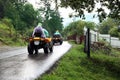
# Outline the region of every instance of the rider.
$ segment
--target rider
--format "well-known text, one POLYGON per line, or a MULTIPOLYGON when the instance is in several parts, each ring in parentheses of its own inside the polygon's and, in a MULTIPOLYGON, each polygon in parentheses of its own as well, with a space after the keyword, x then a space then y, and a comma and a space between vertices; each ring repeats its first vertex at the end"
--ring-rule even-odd
POLYGON ((43 37, 41 38, 49 37, 49 35, 48 31, 44 28, 43 28, 41 23, 38 23, 38 24, 34 29, 32 36, 33 37, 43 37))
POLYGON ((49 33, 44 27, 43 29, 45 36, 45 37, 49 37, 49 33))
POLYGON ((58 34, 61 35, 59 31, 58 30, 53 34, 56 35, 58 34))
POLYGON ((42 25, 43 24, 39 23, 38 24, 34 29, 32 35, 32 37, 40 37, 45 38, 45 35, 43 30, 42 25))

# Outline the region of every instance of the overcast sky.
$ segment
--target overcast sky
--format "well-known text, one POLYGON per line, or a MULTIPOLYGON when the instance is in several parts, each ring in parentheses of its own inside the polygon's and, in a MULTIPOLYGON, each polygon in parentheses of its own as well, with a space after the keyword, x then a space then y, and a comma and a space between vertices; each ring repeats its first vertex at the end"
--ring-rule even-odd
MULTIPOLYGON (((69 18, 69 14, 72 13, 74 13, 74 11, 70 8, 65 9, 67 8, 59 8, 59 11, 62 18, 63 16, 63 25, 66 26, 71 22, 73 21, 80 20, 80 18, 69 18)), ((93 18, 93 15, 98 13, 95 12, 96 9, 100 7, 99 3, 98 5, 97 3, 95 10, 91 13, 89 13, 85 12, 86 19, 85 20, 85 21, 89 21, 97 23, 99 23, 98 17, 93 18)), ((35 7, 33 8, 38 8, 39 6, 35 3, 39 1, 40 0, 27 0, 35 7)), ((110 12, 108 10, 105 11, 110 12)), ((54 6, 54 4, 51 5, 54 6)))

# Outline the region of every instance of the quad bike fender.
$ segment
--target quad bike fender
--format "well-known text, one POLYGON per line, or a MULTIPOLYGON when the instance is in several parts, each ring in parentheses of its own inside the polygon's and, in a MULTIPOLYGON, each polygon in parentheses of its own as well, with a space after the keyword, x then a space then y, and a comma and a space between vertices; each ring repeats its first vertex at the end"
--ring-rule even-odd
POLYGON ((52 40, 52 38, 45 38, 45 42, 50 43, 52 40))

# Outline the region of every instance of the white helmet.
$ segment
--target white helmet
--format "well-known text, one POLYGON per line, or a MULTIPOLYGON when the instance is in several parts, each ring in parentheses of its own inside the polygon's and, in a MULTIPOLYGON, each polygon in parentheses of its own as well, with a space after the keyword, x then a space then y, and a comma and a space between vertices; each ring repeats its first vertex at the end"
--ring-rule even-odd
POLYGON ((38 23, 37 27, 38 26, 42 27, 42 24, 41 23, 38 23))

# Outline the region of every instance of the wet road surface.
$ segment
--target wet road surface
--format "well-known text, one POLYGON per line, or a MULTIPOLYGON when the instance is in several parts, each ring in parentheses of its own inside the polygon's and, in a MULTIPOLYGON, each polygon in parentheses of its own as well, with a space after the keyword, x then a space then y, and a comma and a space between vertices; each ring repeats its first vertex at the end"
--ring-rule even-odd
POLYGON ((16 50, 3 53, 0 53, 0 80, 33 80, 35 79, 46 71, 65 53, 70 49, 71 45, 67 42, 63 42, 63 44, 59 46, 54 46, 53 53, 48 53, 50 54, 46 55, 43 53, 43 49, 41 49, 39 50, 39 54, 35 55, 28 55, 27 50, 28 49, 24 48, 16 50))

